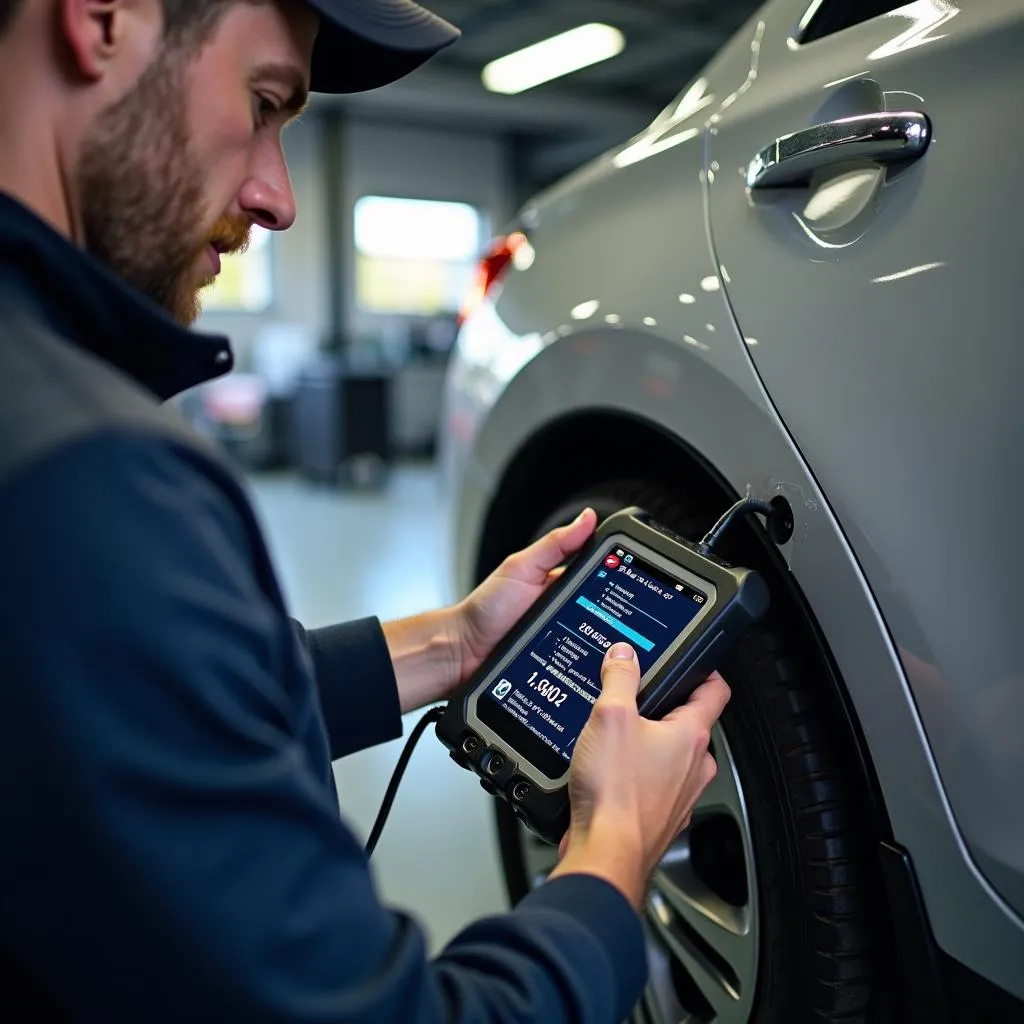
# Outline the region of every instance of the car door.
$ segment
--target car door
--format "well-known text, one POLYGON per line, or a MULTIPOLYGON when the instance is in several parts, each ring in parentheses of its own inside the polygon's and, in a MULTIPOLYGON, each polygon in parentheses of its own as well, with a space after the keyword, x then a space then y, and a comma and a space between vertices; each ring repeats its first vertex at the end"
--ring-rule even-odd
POLYGON ((749 67, 736 68, 736 91, 719 106, 709 121, 706 176, 712 242, 733 315, 761 380, 842 524, 894 637, 952 809, 976 864, 1007 900, 1024 912, 1024 822, 1019 786, 1024 774, 1024 677, 1018 632, 1024 604, 1024 533, 1020 526, 1024 372, 1021 189, 1024 7, 1019 0, 966 3, 920 0, 901 7, 876 0, 818 0, 808 12, 798 0, 781 0, 789 15, 750 25, 749 67))

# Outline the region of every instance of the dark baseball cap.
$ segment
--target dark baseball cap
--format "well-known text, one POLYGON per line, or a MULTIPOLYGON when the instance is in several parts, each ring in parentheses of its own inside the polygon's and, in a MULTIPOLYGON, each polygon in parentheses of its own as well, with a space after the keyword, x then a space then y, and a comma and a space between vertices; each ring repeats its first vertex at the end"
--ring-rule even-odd
POLYGON ((402 78, 458 39, 461 34, 454 26, 410 0, 305 0, 320 16, 321 21, 312 57, 311 91, 322 93, 351 93, 374 89, 402 78))

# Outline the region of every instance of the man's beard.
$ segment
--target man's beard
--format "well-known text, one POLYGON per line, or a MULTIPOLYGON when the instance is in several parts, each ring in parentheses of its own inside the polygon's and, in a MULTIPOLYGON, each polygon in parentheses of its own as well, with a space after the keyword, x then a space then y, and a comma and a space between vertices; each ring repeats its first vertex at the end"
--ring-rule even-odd
POLYGON ((228 248, 239 249, 247 238, 249 225, 236 218, 223 218, 214 225, 204 224, 203 175, 190 145, 186 108, 184 58, 169 54, 157 57, 128 95, 101 114, 83 142, 77 172, 77 185, 86 249, 184 324, 192 324, 200 314, 199 289, 212 282, 213 272, 203 277, 200 264, 207 245, 217 238, 228 248))

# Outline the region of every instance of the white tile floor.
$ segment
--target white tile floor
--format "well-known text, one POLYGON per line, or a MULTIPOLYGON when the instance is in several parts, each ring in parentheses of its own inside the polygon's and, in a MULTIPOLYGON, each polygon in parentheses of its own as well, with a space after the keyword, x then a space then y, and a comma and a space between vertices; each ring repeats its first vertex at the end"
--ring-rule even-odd
MULTIPOLYGON (((447 510, 435 473, 428 467, 399 468, 381 494, 362 494, 314 487, 290 476, 255 477, 250 483, 292 615, 310 628, 374 613, 384 620, 439 606, 449 600, 447 510)), ((374 858, 374 868, 384 901, 414 914, 426 929, 435 951, 467 923, 483 915, 507 909, 492 826, 491 801, 467 773, 455 767, 429 728, 419 742, 374 858)), ((368 833, 405 738, 342 760, 335 766, 344 817, 363 839, 368 833)), ((404 722, 407 736, 418 716, 412 714, 404 722)))

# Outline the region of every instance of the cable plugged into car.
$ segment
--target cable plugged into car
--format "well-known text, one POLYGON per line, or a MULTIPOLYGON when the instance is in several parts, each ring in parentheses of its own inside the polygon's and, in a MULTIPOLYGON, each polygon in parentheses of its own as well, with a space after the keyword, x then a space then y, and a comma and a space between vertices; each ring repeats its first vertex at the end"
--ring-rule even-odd
POLYGON ((749 513, 755 513, 765 518, 765 529, 770 540, 780 547, 790 540, 794 531, 794 519, 792 509, 787 499, 779 494, 769 502, 751 498, 740 500, 724 513, 697 545, 701 554, 710 554, 725 532, 742 516, 749 513))

